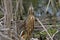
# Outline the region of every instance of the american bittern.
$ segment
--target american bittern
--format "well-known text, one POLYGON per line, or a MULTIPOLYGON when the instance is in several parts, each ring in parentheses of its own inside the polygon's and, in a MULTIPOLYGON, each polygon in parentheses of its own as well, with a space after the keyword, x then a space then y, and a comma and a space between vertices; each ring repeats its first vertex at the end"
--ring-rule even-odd
POLYGON ((17 28, 20 29, 22 28, 20 27, 23 27, 24 31, 25 30, 22 34, 23 39, 28 40, 30 40, 31 34, 34 29, 34 22, 35 20, 33 7, 31 4, 28 11, 29 14, 27 18, 24 22, 22 26, 19 27, 21 28, 17 28))
POLYGON ((29 14, 28 17, 26 21, 26 25, 25 28, 26 28, 27 40, 30 40, 31 34, 34 28, 34 22, 35 20, 33 7, 31 4, 28 11, 29 14))

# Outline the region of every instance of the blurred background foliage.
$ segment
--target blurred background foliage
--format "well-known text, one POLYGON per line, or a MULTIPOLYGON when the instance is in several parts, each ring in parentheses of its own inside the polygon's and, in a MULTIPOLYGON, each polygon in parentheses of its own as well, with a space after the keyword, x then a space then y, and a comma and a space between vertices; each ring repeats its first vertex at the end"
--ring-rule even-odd
MULTIPOLYGON (((45 13, 47 6, 47 5, 49 1, 50 0, 23 0, 23 4, 22 2, 23 6, 24 10, 23 8, 23 15, 21 16, 25 18, 26 14, 27 16, 28 10, 28 9, 31 3, 32 3, 35 11, 33 12, 35 12, 35 16, 42 20, 43 18, 44 22, 46 19, 46 21, 49 25, 53 23, 51 22, 53 22, 55 21, 51 19, 54 19, 55 16, 56 20, 56 22, 55 20, 56 24, 59 24, 60 26, 60 0, 52 0, 54 5, 54 7, 52 7, 51 2, 48 8, 47 13, 45 13), (54 12, 56 11, 52 9, 55 9, 55 7, 57 12, 54 12)), ((40 36, 40 35, 45 37, 46 36, 46 32, 44 31, 45 32, 38 31, 37 32, 36 31, 34 35, 35 37, 40 36)), ((58 30, 51 28, 47 31, 51 34, 49 35, 52 35, 58 30)), ((13 6, 13 14, 16 6, 16 0, 13 0, 13 4, 12 2, 13 6)), ((19 8, 17 9, 19 9, 17 13, 16 14, 17 17, 19 17, 20 13, 20 8, 19 10, 20 6, 19 5, 19 8)), ((3 16, 3 11, 2 13, 0 8, 0 18, 4 17, 3 16)), ((0 1, 0 6, 1 4, 1 0, 0 1)))

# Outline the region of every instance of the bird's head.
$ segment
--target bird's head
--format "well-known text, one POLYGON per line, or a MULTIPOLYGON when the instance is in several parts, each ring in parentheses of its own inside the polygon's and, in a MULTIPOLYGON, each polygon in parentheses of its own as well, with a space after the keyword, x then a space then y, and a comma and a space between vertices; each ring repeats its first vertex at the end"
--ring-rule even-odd
POLYGON ((33 16, 34 13, 34 9, 32 5, 32 3, 29 8, 28 12, 29 16, 31 13, 33 16))

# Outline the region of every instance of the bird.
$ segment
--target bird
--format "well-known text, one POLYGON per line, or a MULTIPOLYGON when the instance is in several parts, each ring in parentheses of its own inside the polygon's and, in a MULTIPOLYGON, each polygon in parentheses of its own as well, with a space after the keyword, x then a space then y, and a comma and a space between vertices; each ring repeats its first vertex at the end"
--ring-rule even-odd
POLYGON ((28 11, 28 16, 26 20, 26 26, 25 27, 27 36, 27 40, 30 40, 31 34, 33 32, 34 28, 35 17, 34 16, 34 9, 32 5, 33 4, 31 4, 28 11))
POLYGON ((34 28, 35 17, 34 16, 34 9, 32 5, 32 3, 29 7, 28 11, 28 15, 26 19, 23 23, 18 23, 21 24, 17 29, 19 29, 17 30, 19 35, 20 32, 18 31, 21 29, 23 29, 24 30, 22 34, 21 33, 21 38, 25 39, 26 40, 30 40, 32 32, 33 32, 34 28))

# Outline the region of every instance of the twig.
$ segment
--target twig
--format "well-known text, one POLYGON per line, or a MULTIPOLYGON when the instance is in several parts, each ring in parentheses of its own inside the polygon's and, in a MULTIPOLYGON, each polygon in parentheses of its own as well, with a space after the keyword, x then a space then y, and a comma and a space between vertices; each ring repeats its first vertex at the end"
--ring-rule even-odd
POLYGON ((42 23, 38 18, 36 18, 39 24, 41 24, 41 25, 48 35, 51 39, 52 40, 54 39, 50 36, 50 35, 47 30, 42 23))
POLYGON ((14 35, 11 36, 15 37, 16 40, 20 39, 18 38, 14 35))
POLYGON ((4 9, 0 6, 1 11, 4 12, 4 9))
POLYGON ((11 29, 8 28, 4 28, 0 29, 2 31, 7 31, 11 29))
MULTIPOLYGON (((47 28, 48 29, 52 27, 52 26, 52 25, 47 28)), ((44 32, 46 30, 43 30, 40 32, 44 32)))
POLYGON ((6 27, 6 18, 7 12, 8 14, 7 7, 6 0, 2 1, 4 2, 4 10, 5 8, 4 15, 4 27, 6 27))
POLYGON ((47 12, 49 5, 51 1, 49 0, 48 5, 47 3, 47 7, 45 13, 47 12))
POLYGON ((19 0, 18 0, 16 4, 15 15, 15 33, 17 32, 16 23, 17 18, 16 20, 16 14, 18 10, 19 2, 19 0))
POLYGON ((12 38, 8 37, 9 36, 2 34, 0 31, 0 34, 1 36, 10 40, 14 40, 12 38))
POLYGON ((57 29, 56 33, 53 34, 52 38, 59 32, 57 29))
POLYGON ((0 21, 1 21, 5 18, 3 16, 1 19, 0 17, 0 21))

